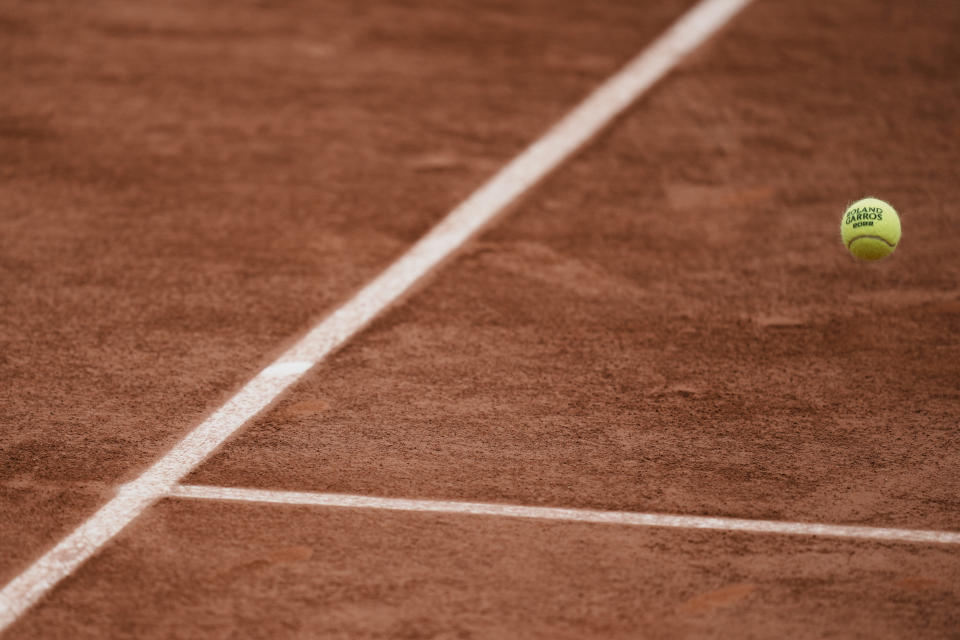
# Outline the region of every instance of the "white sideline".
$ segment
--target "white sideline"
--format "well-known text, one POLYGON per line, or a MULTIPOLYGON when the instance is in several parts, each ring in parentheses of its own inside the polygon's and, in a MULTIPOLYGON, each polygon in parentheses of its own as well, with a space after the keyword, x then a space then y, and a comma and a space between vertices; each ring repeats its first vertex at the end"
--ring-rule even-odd
POLYGON ((142 474, 122 488, 116 496, 0 591, 0 633, 58 583, 73 571, 195 467, 231 435, 271 403, 309 369, 366 326, 375 317, 497 215, 574 153, 690 52, 719 29, 752 0, 704 0, 690 10, 623 69, 610 78, 539 139, 521 153, 455 209, 386 270, 316 326, 142 474))
POLYGON ((879 541, 960 544, 960 533, 926 530, 916 530, 777 521, 610 511, 582 509, 538 507, 489 503, 388 498, 340 494, 265 490, 189 485, 172 487, 168 495, 176 498, 219 500, 313 506, 493 516, 636 526, 718 530, 740 532, 763 533, 867 539, 879 541))

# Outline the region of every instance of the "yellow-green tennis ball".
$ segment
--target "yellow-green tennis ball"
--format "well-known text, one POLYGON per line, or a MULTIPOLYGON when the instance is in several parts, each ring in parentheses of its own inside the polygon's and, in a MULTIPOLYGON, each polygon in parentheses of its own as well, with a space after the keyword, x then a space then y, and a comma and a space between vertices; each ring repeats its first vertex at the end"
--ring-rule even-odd
POLYGON ((848 206, 841 222, 841 233, 844 244, 853 255, 863 260, 874 261, 887 257, 894 252, 901 238, 901 226, 898 214, 890 204, 875 198, 864 198, 848 206))

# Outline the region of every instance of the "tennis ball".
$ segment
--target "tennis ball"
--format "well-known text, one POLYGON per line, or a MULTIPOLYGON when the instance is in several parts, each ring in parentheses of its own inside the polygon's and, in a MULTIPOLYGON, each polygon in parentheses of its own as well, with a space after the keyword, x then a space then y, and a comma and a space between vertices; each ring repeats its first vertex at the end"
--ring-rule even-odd
POLYGON ((855 257, 869 261, 881 260, 894 252, 901 238, 901 227, 898 214, 890 204, 875 198, 869 197, 857 201, 849 205, 844 214, 841 223, 841 233, 844 244, 855 257))

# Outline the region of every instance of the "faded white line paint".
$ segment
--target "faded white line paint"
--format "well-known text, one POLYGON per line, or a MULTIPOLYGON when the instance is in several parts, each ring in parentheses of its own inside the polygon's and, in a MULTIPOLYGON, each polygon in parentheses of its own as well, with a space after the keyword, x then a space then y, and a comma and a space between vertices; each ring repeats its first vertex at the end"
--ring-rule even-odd
POLYGON ((286 362, 279 362, 266 367, 263 371, 264 374, 271 377, 282 377, 293 374, 302 374, 311 368, 315 363, 311 361, 290 361, 286 362))
POLYGON ((11 624, 52 587, 67 576, 189 472, 238 429, 266 407, 306 371, 344 343, 513 202, 577 150, 697 46, 712 35, 751 0, 703 0, 618 73, 611 77, 544 135, 477 190, 392 265, 248 383, 239 392, 144 473, 121 490, 118 495, 0 591, 0 632, 11 624))
POLYGON ((330 507, 440 513, 464 515, 479 515, 633 526, 720 530, 724 531, 865 539, 879 541, 924 543, 960 544, 960 533, 938 531, 759 520, 561 508, 535 507, 505 504, 388 498, 339 494, 265 490, 189 485, 172 487, 169 493, 171 497, 183 498, 330 507))

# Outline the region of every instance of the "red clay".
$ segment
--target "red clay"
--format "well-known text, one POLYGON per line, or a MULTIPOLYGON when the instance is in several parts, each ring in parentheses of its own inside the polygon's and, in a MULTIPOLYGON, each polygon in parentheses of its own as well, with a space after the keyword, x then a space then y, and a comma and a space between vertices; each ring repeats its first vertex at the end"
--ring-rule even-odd
MULTIPOLYGON (((194 483, 960 530, 960 263, 956 261, 960 101, 960 4, 766 1, 757 3, 403 305, 388 313, 193 474, 194 483), (845 203, 866 194, 890 200, 903 215, 904 239, 892 259, 872 266, 854 262, 839 242, 839 219, 845 203)), ((686 3, 518 3, 177 3, 143 6, 104 0, 91 3, 16 3, 0 9, 3 94, 0 98, 0 377, 0 582, 5 582, 168 448, 299 333, 388 263, 445 212, 680 13, 686 3)), ((11 636, 300 637, 950 637, 960 625, 960 561, 953 548, 427 516, 169 501, 151 510, 12 629, 11 636)))
POLYGON ((71 638, 278 638, 745 638, 942 638, 957 628, 960 593, 956 549, 792 538, 534 522, 518 520, 180 501, 164 503, 146 514, 97 559, 84 567, 14 629, 11 638, 43 637, 46 629, 68 629, 71 638))
POLYGON ((960 87, 940 65, 960 58, 960 47, 940 27, 960 23, 960 9, 944 5, 939 12, 898 8, 896 21, 871 3, 847 2, 827 7, 760 2, 648 97, 587 153, 557 174, 414 299, 383 318, 195 473, 188 482, 281 488, 955 530, 960 529, 960 346, 960 264, 955 258, 956 149, 945 136, 960 120, 960 87), (867 193, 887 198, 903 212, 903 244, 889 261, 868 265, 855 262, 839 241, 839 221, 846 202, 867 193), (870 37, 889 44, 881 50, 856 45, 870 37), (301 410, 319 399, 328 409, 301 410))
POLYGON ((688 2, 682 0, 645 7, 618 1, 589 7, 535 1, 414 3, 289 2, 280 7, 256 2, 175 2, 146 5, 106 0, 94 2, 9 2, 0 8, 0 203, 0 405, 0 485, 14 487, 0 492, 0 582, 5 582, 109 497, 113 486, 137 475, 261 367, 287 342, 391 261, 480 182, 669 23, 688 2), (80 488, 86 498, 52 503, 42 484, 80 488))

